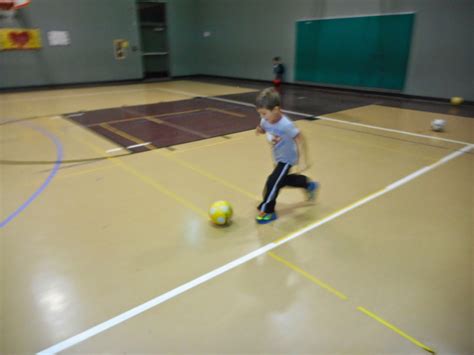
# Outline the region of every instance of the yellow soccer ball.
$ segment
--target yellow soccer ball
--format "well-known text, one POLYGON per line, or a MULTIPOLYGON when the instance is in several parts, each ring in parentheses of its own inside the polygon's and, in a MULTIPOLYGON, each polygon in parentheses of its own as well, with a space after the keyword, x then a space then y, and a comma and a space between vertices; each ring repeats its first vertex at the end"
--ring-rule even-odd
POLYGON ((461 97, 452 97, 450 100, 451 104, 454 105, 459 105, 463 103, 464 99, 461 97))
POLYGON ((225 225, 229 223, 232 217, 233 213, 232 207, 229 202, 225 201, 215 201, 211 206, 209 210, 209 216, 212 222, 217 225, 225 225))

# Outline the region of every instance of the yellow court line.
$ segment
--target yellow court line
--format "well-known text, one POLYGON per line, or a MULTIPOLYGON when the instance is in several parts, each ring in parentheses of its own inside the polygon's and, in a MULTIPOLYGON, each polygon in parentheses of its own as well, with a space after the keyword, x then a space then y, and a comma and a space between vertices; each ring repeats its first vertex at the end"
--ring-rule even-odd
POLYGON ((259 200, 261 198, 243 189, 238 186, 216 176, 201 169, 176 157, 173 157, 167 154, 165 154, 159 151, 160 155, 168 159, 175 161, 176 163, 196 172, 199 174, 217 182, 227 187, 243 194, 253 199, 259 200))
POLYGON ((221 109, 211 107, 207 107, 206 109, 212 111, 222 113, 233 116, 241 118, 245 118, 246 116, 246 115, 233 112, 221 109))
MULTIPOLYGON (((116 164, 128 171, 153 187, 169 196, 203 216, 207 217, 207 214, 189 202, 185 200, 163 187, 148 176, 143 175, 119 160, 111 160, 116 164)), ((347 296, 303 270, 294 265, 281 257, 271 252, 267 252, 271 257, 295 271, 299 273, 314 283, 332 293, 343 300, 348 300, 347 296)), ((362 307, 357 307, 357 309, 386 326, 418 346, 434 354, 435 352, 430 348, 425 345, 369 311, 362 307)), ((224 180, 217 178, 187 163, 182 162, 176 158, 172 158, 181 164, 186 166, 211 178, 218 179, 227 184, 224 180)), ((335 214, 344 209, 347 209, 365 199, 369 198, 383 190, 379 190, 379 191, 369 195, 348 206, 333 213, 330 216, 335 214)), ((100 150, 97 147, 87 142, 82 142, 96 150, 100 150)), ((254 198, 255 196, 237 187, 242 192, 254 198)), ((281 240, 287 238, 288 236, 278 239, 281 240)), ((233 185, 230 183, 229 187, 233 185)), ((299 230, 306 228, 304 227, 299 230)))
POLYGON ((155 118, 151 116, 146 116, 145 119, 149 121, 153 122, 157 124, 163 124, 164 122, 164 121, 158 118, 155 118))
POLYGON ((107 165, 105 166, 99 167, 77 171, 70 173, 63 173, 65 172, 56 175, 55 179, 62 178, 66 178, 75 176, 89 173, 94 172, 100 170, 111 168, 114 166, 110 165, 107 165))
MULTIPOLYGON (((225 186, 241 193, 253 199, 258 200, 261 198, 243 189, 238 186, 218 177, 182 160, 178 158, 163 154, 161 151, 157 150, 163 157, 167 158, 176 162, 181 165, 186 167, 200 174, 225 186)), ((140 139, 129 134, 117 128, 111 126, 107 123, 100 124, 101 127, 110 131, 113 133, 138 144, 146 143, 140 139)), ((146 146, 149 150, 153 149, 157 149, 157 147, 151 144, 146 146)), ((154 121, 157 119, 147 116, 146 119, 159 123, 160 120, 154 121)))
MULTIPOLYGON (((145 119, 151 116, 147 115, 143 115, 143 116, 127 118, 125 119, 113 120, 105 122, 86 125, 88 127, 92 127, 99 126, 105 123, 112 124, 126 122, 137 120, 145 119)), ((204 111, 201 109, 197 109, 193 110, 191 110, 176 112, 166 113, 164 114, 154 115, 151 117, 164 117, 183 114, 197 112, 204 111)))
POLYGON ((283 258, 271 252, 266 253, 274 259, 278 261, 293 270, 297 272, 309 280, 321 287, 332 293, 342 300, 346 300, 349 298, 341 292, 332 287, 326 283, 320 280, 283 258))
MULTIPOLYGON (((267 254, 277 261, 283 264, 293 270, 297 272, 312 282, 321 287, 332 293, 338 297, 343 300, 348 300, 347 296, 305 271, 281 257, 272 252, 268 252, 267 254)), ((359 306, 357 309, 395 332, 419 347, 431 353, 435 354, 435 351, 391 324, 363 307, 359 306)))
MULTIPOLYGON (((127 164, 121 161, 120 158, 107 157, 107 160, 109 160, 124 170, 139 178, 140 180, 153 187, 153 188, 170 197, 184 206, 192 210, 198 214, 203 217, 208 218, 207 212, 201 209, 192 203, 179 196, 170 190, 167 189, 153 179, 148 176, 142 174, 135 169, 131 167, 127 164)), ((87 141, 78 138, 73 136, 73 139, 83 144, 88 146, 92 149, 100 153, 102 152, 100 148, 93 144, 87 141)))
MULTIPOLYGON (((62 173, 58 173, 55 177, 55 180, 72 177, 89 173, 105 169, 115 167, 111 165, 107 165, 105 166, 99 167, 91 169, 79 170, 80 171, 75 170, 75 172, 69 173, 64 173, 64 170, 60 170, 58 171, 62 173)), ((43 181, 32 181, 34 180, 30 181, 28 185, 32 185, 36 186, 40 185, 43 181)))
POLYGON ((164 121, 160 119, 152 117, 153 116, 147 116, 145 119, 152 122, 174 128, 178 130, 184 131, 200 137, 203 138, 209 138, 211 137, 198 131, 194 130, 178 125, 172 124, 174 123, 164 121))
MULTIPOLYGON (((146 143, 146 142, 121 130, 111 126, 106 123, 103 123, 99 125, 101 126, 101 127, 108 130, 113 133, 133 142, 140 144, 146 143)), ((149 144, 145 146, 148 150, 157 149, 157 147, 151 144, 149 144)))
POLYGON ((416 345, 433 354, 435 354, 435 351, 419 341, 412 337, 408 335, 399 329, 378 316, 364 308, 360 306, 357 309, 387 327, 416 345))
POLYGON ((163 193, 172 198, 178 202, 194 211, 204 218, 208 218, 208 213, 187 200, 186 200, 173 192, 164 187, 153 179, 148 176, 142 174, 133 168, 132 168, 120 161, 115 162, 124 169, 128 171, 132 174, 139 178, 139 179, 153 187, 157 190, 163 193))
MULTIPOLYGON (((191 151, 196 150, 203 148, 209 147, 221 144, 233 142, 239 140, 246 138, 247 137, 240 137, 238 138, 232 138, 232 140, 227 139, 219 142, 207 144, 200 145, 196 147, 194 147, 187 149, 182 149, 182 150, 178 147, 176 151, 172 152, 175 154, 179 153, 183 153, 191 151)), ((221 137, 211 137, 214 138, 223 138, 221 137)))
POLYGON ((190 113, 199 112, 205 111, 202 109, 193 109, 191 110, 181 111, 175 112, 171 112, 157 115, 153 115, 153 117, 162 117, 178 115, 190 113))
MULTIPOLYGON (((203 170, 176 157, 168 156, 170 155, 165 154, 159 150, 156 151, 161 155, 166 158, 176 162, 181 165, 187 168, 196 172, 201 175, 206 177, 234 190, 239 192, 253 199, 259 200, 259 197, 229 182, 203 170)), ((113 132, 114 133, 137 143, 146 143, 139 139, 124 132, 120 130, 110 126, 105 123, 101 125, 101 126, 113 132)), ((157 148, 151 144, 146 147, 152 146, 151 147, 157 148)))
POLYGON ((100 126, 105 123, 110 124, 114 124, 119 123, 128 122, 132 121, 145 119, 145 116, 141 116, 139 117, 135 117, 123 119, 107 121, 107 122, 96 123, 92 124, 86 125, 86 127, 93 127, 100 126))

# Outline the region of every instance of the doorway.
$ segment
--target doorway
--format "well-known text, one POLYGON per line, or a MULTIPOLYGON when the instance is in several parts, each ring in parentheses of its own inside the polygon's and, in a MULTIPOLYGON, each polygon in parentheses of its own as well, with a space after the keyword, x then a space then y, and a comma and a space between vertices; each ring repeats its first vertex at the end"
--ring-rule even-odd
POLYGON ((140 1, 138 3, 138 14, 140 29, 143 66, 145 79, 152 78, 165 78, 169 77, 169 51, 166 16, 166 3, 155 1, 140 1))

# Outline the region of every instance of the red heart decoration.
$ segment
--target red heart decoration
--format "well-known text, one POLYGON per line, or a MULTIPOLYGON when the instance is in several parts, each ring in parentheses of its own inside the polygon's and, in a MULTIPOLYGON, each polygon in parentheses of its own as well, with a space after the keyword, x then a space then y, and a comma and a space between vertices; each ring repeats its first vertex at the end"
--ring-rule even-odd
POLYGON ((27 44, 30 39, 30 34, 26 31, 22 31, 24 32, 10 32, 9 35, 10 41, 14 43, 15 45, 19 47, 23 47, 26 43, 27 44))

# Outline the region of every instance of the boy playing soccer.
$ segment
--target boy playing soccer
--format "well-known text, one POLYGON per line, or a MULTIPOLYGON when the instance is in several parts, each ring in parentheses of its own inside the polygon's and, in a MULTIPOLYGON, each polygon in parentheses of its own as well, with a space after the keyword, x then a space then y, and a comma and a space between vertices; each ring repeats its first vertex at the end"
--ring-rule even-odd
POLYGON ((269 223, 277 218, 275 211, 276 199, 281 188, 285 186, 298 187, 305 189, 308 196, 308 200, 313 200, 319 183, 309 180, 305 175, 295 174, 289 174, 291 167, 298 163, 301 157, 303 162, 301 171, 307 169, 306 154, 303 137, 298 129, 291 120, 282 113, 280 106, 281 102, 280 95, 272 88, 267 88, 259 93, 256 100, 256 108, 261 117, 260 125, 256 126, 256 133, 261 134, 266 133, 268 139, 272 145, 273 157, 276 165, 272 173, 267 179, 264 194, 263 200, 258 207, 259 213, 255 220, 260 224, 269 223))

